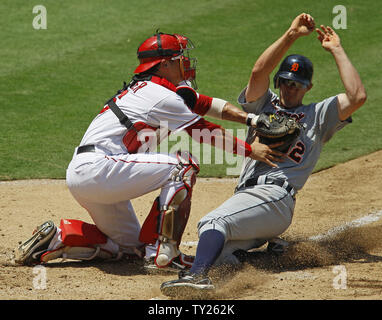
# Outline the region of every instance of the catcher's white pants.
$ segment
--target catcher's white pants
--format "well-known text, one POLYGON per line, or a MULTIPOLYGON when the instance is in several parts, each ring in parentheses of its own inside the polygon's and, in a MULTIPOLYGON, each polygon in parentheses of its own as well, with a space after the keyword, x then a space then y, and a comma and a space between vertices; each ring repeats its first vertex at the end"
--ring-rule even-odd
POLYGON ((175 155, 157 154, 124 154, 107 156, 101 153, 94 153, 88 152, 74 156, 67 170, 66 180, 70 191, 79 204, 87 210, 97 227, 107 236, 121 247, 136 247, 142 245, 139 240, 140 225, 130 200, 161 188, 160 203, 168 203, 175 191, 184 185, 182 181, 173 181, 172 177, 176 172, 179 162, 175 155))

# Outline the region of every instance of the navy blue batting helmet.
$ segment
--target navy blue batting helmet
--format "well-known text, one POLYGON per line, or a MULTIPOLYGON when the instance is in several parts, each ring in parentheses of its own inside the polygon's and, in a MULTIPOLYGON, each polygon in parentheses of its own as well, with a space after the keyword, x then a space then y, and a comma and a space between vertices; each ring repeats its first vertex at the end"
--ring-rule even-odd
POLYGON ((280 78, 285 79, 293 80, 301 83, 308 87, 311 82, 313 74, 313 65, 311 61, 306 57, 298 54, 294 54, 286 57, 282 62, 278 71, 275 75, 273 80, 274 82, 274 86, 276 89, 280 86, 279 80, 280 78))

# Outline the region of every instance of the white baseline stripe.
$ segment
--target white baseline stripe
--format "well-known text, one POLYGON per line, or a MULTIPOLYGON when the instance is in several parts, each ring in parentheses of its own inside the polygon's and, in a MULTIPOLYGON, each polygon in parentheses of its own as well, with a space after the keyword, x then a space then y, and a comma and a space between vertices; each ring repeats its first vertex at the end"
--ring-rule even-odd
POLYGON ((382 216, 382 210, 380 210, 380 211, 372 213, 352 221, 331 229, 324 233, 318 235, 312 236, 308 239, 313 241, 317 241, 326 239, 338 233, 350 228, 354 228, 369 224, 378 221, 382 216))
MULTIPOLYGON (((382 217, 382 210, 380 210, 380 211, 372 213, 339 226, 333 228, 324 233, 309 237, 308 240, 314 241, 318 241, 323 240, 329 238, 334 235, 343 231, 350 228, 354 228, 369 224, 377 221, 381 219, 382 217)), ((199 241, 188 241, 186 242, 182 242, 181 245, 188 246, 197 246, 198 242, 199 241)))

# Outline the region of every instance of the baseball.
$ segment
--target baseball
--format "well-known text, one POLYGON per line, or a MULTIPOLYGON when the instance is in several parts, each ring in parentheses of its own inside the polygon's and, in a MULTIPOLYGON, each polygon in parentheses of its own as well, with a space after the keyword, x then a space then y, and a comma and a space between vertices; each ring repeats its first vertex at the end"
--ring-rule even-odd
POLYGON ((161 266, 164 266, 168 264, 169 262, 168 256, 164 254, 159 254, 156 259, 156 263, 161 266))

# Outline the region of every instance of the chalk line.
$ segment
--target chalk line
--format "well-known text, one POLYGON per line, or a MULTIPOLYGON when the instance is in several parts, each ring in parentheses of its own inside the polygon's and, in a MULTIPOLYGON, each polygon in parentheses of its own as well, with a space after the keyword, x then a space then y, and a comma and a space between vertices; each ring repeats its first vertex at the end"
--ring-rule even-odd
POLYGON ((345 230, 350 228, 354 228, 369 224, 378 221, 382 216, 382 210, 380 210, 380 211, 372 213, 339 226, 333 228, 324 233, 309 237, 308 240, 317 241, 323 240, 332 237, 332 236, 344 231, 345 230))

